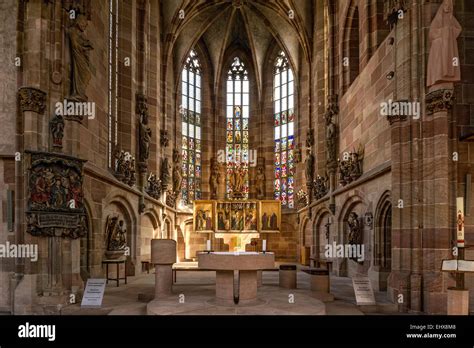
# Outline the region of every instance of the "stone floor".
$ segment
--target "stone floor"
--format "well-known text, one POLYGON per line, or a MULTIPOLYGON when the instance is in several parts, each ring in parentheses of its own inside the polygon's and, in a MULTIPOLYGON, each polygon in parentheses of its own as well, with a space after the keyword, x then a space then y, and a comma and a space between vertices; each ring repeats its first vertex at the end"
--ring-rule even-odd
POLYGON ((293 290, 281 289, 278 285, 278 272, 263 272, 263 286, 259 288, 259 298, 261 304, 254 306, 217 306, 213 304, 215 281, 215 272, 178 272, 177 281, 173 288, 173 295, 165 299, 154 301, 154 276, 153 272, 128 278, 128 285, 122 283, 117 288, 115 282, 108 282, 101 309, 81 309, 79 304, 71 305, 62 309, 61 314, 66 315, 144 315, 149 314, 172 315, 206 315, 213 314, 232 315, 236 314, 255 315, 276 315, 280 314, 295 315, 353 315, 376 314, 397 314, 396 306, 386 301, 386 293, 375 293, 378 306, 362 308, 356 305, 352 283, 350 278, 331 277, 331 292, 335 297, 334 301, 324 303, 313 297, 309 289, 309 274, 299 271, 297 275, 298 281, 298 289, 293 290), (294 303, 289 303, 290 295, 294 295, 294 303))

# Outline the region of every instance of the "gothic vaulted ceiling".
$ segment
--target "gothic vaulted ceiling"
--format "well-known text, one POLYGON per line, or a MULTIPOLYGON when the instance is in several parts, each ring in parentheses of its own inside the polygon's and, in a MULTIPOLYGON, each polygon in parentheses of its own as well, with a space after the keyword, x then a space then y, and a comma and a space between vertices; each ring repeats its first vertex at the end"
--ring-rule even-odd
POLYGON ((262 74, 266 56, 269 50, 277 44, 285 51, 291 62, 295 71, 298 72, 301 60, 309 61, 310 46, 313 23, 313 9, 312 0, 165 0, 162 3, 163 27, 168 39, 164 54, 168 62, 172 62, 176 73, 182 66, 187 54, 198 42, 206 47, 212 65, 214 78, 214 86, 218 86, 217 81, 222 71, 222 64, 227 52, 235 47, 239 47, 247 52, 257 79, 257 85, 261 91, 262 74))

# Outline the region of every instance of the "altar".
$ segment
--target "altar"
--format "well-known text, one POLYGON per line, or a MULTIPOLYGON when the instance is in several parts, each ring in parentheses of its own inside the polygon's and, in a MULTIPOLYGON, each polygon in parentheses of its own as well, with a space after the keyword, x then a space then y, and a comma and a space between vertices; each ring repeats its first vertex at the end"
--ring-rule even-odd
POLYGON ((264 253, 252 252, 202 252, 198 254, 198 268, 216 270, 216 303, 225 305, 240 304, 251 304, 257 302, 257 271, 261 270, 274 268, 275 264, 275 254, 268 252, 264 253), (234 282, 234 271, 238 271, 238 279, 237 283, 234 282))

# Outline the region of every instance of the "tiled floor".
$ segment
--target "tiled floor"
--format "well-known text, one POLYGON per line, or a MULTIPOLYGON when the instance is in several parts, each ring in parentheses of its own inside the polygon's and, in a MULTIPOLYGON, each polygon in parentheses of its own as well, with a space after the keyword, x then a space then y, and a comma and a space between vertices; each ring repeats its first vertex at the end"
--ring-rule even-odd
MULTIPOLYGON (((281 289, 278 285, 278 272, 263 272, 263 286, 259 288, 259 299, 262 303, 255 306, 217 306, 213 304, 215 284, 215 272, 179 272, 176 283, 173 287, 173 296, 153 302, 154 292, 154 273, 144 274, 129 278, 127 285, 122 284, 117 288, 114 282, 108 284, 104 296, 102 308, 98 309, 81 309, 79 304, 72 305, 62 309, 62 315, 142 315, 149 314, 172 315, 241 314, 256 314, 276 315, 280 314, 295 315, 325 315, 363 315, 364 313, 356 306, 354 294, 350 278, 331 277, 331 293, 335 295, 335 301, 324 303, 313 297, 309 287, 309 275, 300 271, 297 275, 298 281, 298 289, 292 290, 281 289), (289 303, 289 294, 294 295, 294 303, 289 303)), ((393 305, 389 306, 384 293, 375 293, 378 303, 385 304, 393 311, 393 305)))

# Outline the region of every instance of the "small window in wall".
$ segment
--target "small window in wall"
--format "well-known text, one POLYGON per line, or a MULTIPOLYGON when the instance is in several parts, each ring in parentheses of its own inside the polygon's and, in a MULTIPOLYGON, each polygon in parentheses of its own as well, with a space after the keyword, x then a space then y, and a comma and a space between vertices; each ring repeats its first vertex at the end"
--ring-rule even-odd
POLYGON ((283 207, 294 208, 295 166, 294 158, 295 140, 294 92, 295 88, 293 72, 283 51, 279 53, 275 62, 274 71, 274 163, 274 196, 276 200, 280 200, 283 207))
POLYGON ((182 127, 182 172, 183 176, 182 191, 182 203, 189 206, 195 200, 201 199, 202 162, 202 138, 201 115, 201 93, 202 89, 201 68, 197 53, 192 49, 187 59, 181 75, 181 105, 182 127))

